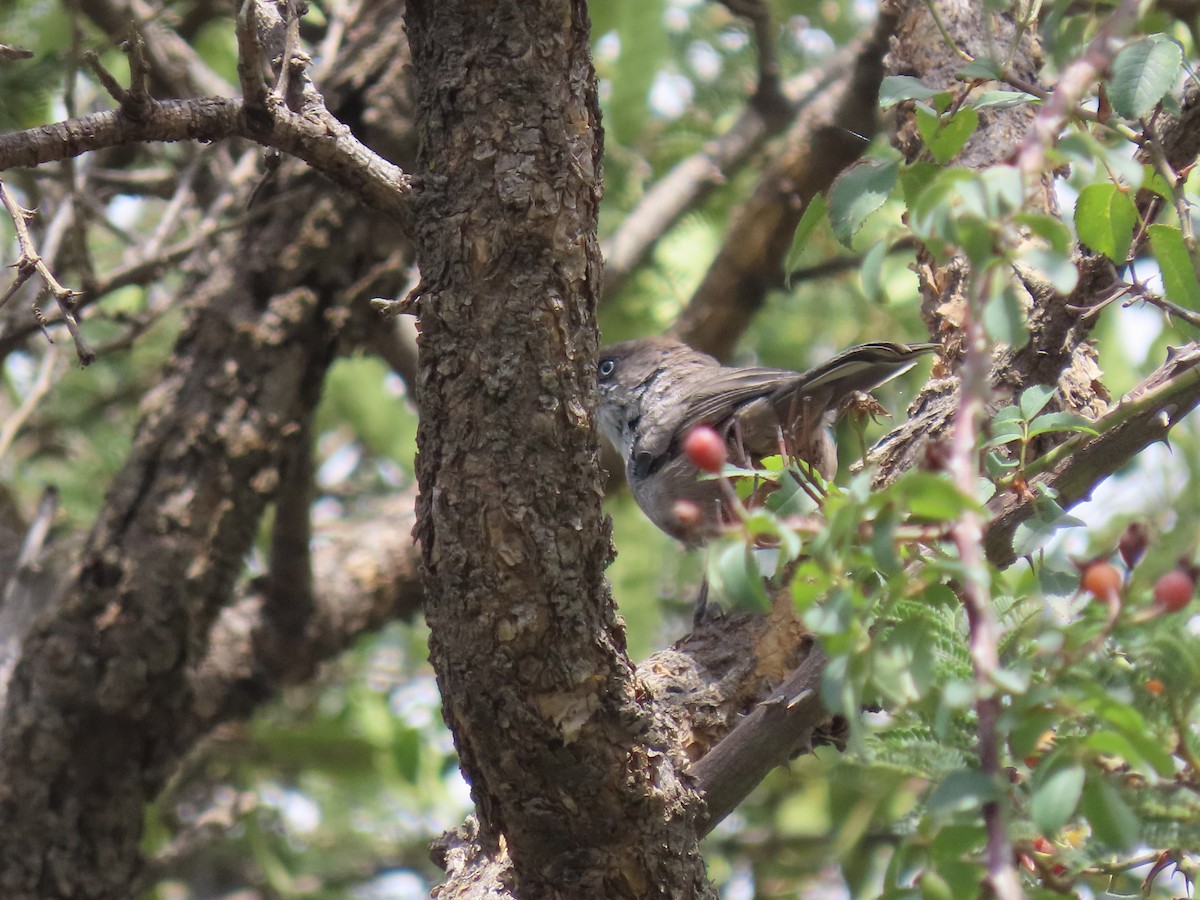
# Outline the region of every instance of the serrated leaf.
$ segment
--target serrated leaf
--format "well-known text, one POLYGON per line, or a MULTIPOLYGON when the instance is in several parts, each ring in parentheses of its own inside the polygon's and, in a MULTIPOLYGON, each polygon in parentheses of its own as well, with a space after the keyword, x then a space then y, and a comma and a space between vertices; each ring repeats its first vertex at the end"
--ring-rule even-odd
POLYGON ((1090 434, 1094 435, 1098 433, 1094 428, 1092 422, 1079 414, 1064 411, 1051 413, 1039 416, 1030 423, 1029 434, 1030 438, 1045 433, 1067 431, 1090 434))
POLYGON ((761 574, 750 547, 740 542, 733 542, 719 548, 712 556, 708 568, 710 584, 719 595, 726 598, 738 608, 762 612, 769 610, 770 602, 764 589, 761 574))
POLYGON ((1103 254, 1115 263, 1123 265, 1128 255, 1137 218, 1135 206, 1129 194, 1111 183, 1089 184, 1081 191, 1075 209, 1075 226, 1080 239, 1094 250, 1103 254))
POLYGON ((1032 385, 1022 392, 1019 402, 1019 407, 1022 418, 1026 420, 1031 420, 1044 408, 1054 395, 1056 388, 1045 385, 1032 385))
POLYGON ((1095 779, 1088 782, 1082 798, 1081 809, 1091 825, 1094 837, 1103 844, 1116 850, 1130 850, 1138 843, 1141 824, 1137 817, 1114 788, 1103 780, 1095 779))
POLYGON ((847 248, 868 217, 879 209, 890 195, 895 186, 899 165, 897 161, 868 160, 845 171, 833 185, 829 193, 830 220, 837 237, 847 248))
POLYGON ((907 100, 920 100, 929 99, 937 95, 939 91, 927 86, 916 77, 904 75, 896 75, 884 77, 879 90, 879 107, 885 109, 907 100))
POLYGON ((992 426, 994 429, 1002 426, 1006 427, 1014 423, 1024 422, 1024 418, 1019 407, 1013 403, 998 410, 992 417, 992 426))
POLYGON ((1149 114, 1168 92, 1173 89, 1179 76, 1183 60, 1182 49, 1173 41, 1160 36, 1134 42, 1121 50, 1113 61, 1111 78, 1108 84, 1108 96, 1115 111, 1124 118, 1139 119, 1149 114))
POLYGON ((866 254, 860 267, 859 275, 865 297, 873 303, 882 297, 882 267, 888 251, 888 244, 884 241, 878 241, 866 254))
POLYGON ((1200 310, 1200 285, 1194 265, 1179 228, 1163 224, 1152 224, 1148 229, 1152 251, 1159 265, 1168 299, 1179 305, 1189 309, 1200 310))
POLYGON ((939 163, 946 164, 957 155, 977 128, 979 123, 979 113, 972 107, 963 107, 952 117, 948 118, 931 114, 920 109, 917 110, 916 120, 919 132, 927 148, 939 163))
POLYGON ((928 801, 929 812, 933 815, 958 812, 969 812, 978 810, 986 803, 996 799, 998 794, 994 780, 980 772, 963 770, 950 773, 932 793, 928 801))
POLYGON ((1068 821, 1079 805, 1085 782, 1085 770, 1080 764, 1073 764, 1058 768, 1035 784, 1031 800, 1030 809, 1033 820, 1042 833, 1048 835, 1054 834, 1068 821))
POLYGON ((806 207, 796 228, 786 260, 785 271, 789 274, 799 266, 799 260, 814 230, 827 215, 828 203, 824 194, 817 194, 806 207))
POLYGON ((999 80, 1002 76, 1001 67, 997 60, 981 57, 970 62, 957 72, 957 77, 963 80, 999 80))

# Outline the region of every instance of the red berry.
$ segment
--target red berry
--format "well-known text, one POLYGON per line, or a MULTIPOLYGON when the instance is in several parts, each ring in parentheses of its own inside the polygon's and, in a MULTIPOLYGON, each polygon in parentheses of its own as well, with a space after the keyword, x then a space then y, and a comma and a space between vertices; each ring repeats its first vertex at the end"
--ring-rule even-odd
POLYGON ((686 456, 698 469, 713 474, 719 474, 722 470, 727 457, 725 442, 713 428, 705 425, 700 425, 693 428, 684 439, 683 448, 686 456))
POLYGON ((1167 612, 1178 612, 1189 604, 1196 590, 1196 583, 1188 573, 1180 569, 1173 569, 1160 577, 1154 586, 1154 604, 1167 612))
POLYGON ((1080 585, 1083 590, 1098 598, 1107 599, 1118 593, 1122 583, 1121 573, 1112 564, 1105 562, 1091 562, 1083 569, 1080 585))

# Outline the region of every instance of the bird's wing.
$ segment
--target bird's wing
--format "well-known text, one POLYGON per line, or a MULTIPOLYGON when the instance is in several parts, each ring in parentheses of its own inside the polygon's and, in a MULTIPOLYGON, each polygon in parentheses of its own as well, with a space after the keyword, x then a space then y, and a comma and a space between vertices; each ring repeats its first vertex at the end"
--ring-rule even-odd
POLYGON ((685 436, 690 429, 701 424, 718 426, 747 402, 772 394, 786 379, 795 380, 797 373, 776 369, 711 367, 690 373, 686 378, 674 381, 669 387, 671 395, 662 397, 656 407, 660 412, 649 422, 643 419, 638 440, 630 463, 636 473, 644 475, 655 470, 671 451, 673 442, 685 436), (687 398, 685 402, 678 402, 680 397, 687 398))
POLYGON ((791 371, 762 367, 722 368, 702 380, 698 377, 685 414, 680 424, 680 429, 684 434, 690 428, 700 424, 718 425, 749 401, 783 392, 798 384, 801 376, 791 371))

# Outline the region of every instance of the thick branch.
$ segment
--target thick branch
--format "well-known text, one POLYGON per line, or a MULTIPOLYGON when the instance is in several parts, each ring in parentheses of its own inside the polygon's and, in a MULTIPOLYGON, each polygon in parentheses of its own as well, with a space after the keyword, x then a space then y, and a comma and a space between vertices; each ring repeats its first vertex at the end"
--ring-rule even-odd
POLYGON ((824 651, 814 647, 792 676, 738 724, 736 728, 693 767, 692 772, 705 796, 706 815, 700 826, 702 833, 707 834, 739 805, 772 769, 787 762, 804 744, 806 738, 829 717, 819 697, 819 688, 826 661, 824 651))
POLYGON ((682 215, 699 204, 750 160, 769 138, 781 131, 793 117, 842 79, 853 61, 858 48, 852 46, 842 49, 817 71, 798 75, 784 86, 783 95, 789 103, 787 116, 767 115, 750 100, 729 129, 709 142, 698 152, 681 161, 651 187, 625 218, 616 232, 602 246, 605 257, 605 293, 613 296, 648 256, 655 244, 682 215))
MULTIPOLYGON (((1043 485, 1057 492, 1057 501, 1065 510, 1087 499, 1098 484, 1117 471, 1145 447, 1168 437, 1170 429, 1200 403, 1200 344, 1194 343, 1171 354, 1171 358, 1125 398, 1112 412, 1095 423, 1097 436, 1077 436, 1059 447, 1039 462, 1050 467, 1029 481, 1031 489, 1043 485)), ((1006 493, 988 505, 992 516, 985 533, 985 548, 989 561, 1003 568, 1015 561, 1012 539, 1017 527, 1035 514, 1035 502, 1027 495, 1006 493)))
POLYGON ((719 253, 674 329, 683 340, 720 358, 727 358, 754 313, 763 305, 768 291, 783 283, 783 263, 804 210, 817 194, 828 188, 838 174, 862 155, 878 125, 877 96, 883 73, 882 60, 896 20, 883 13, 870 39, 859 48, 853 70, 835 86, 830 86, 792 125, 779 152, 766 168, 752 197, 738 210, 719 253))
POLYGON ((419 555, 410 533, 415 520, 413 493, 401 493, 370 504, 347 519, 333 522, 318 530, 313 548, 313 604, 300 629, 291 629, 286 657, 279 652, 274 620, 264 614, 265 584, 253 584, 237 602, 222 611, 213 629, 206 654, 189 676, 194 699, 189 732, 199 737, 227 719, 245 717, 284 686, 309 679, 320 664, 345 649, 364 634, 396 619, 412 619, 420 608, 423 596, 419 555))
POLYGON ((78 156, 87 152, 137 143, 191 140, 210 142, 239 136, 300 158, 358 196, 364 202, 403 221, 409 212, 410 181, 405 173, 354 138, 349 129, 332 118, 312 119, 281 108, 270 119, 248 116, 241 100, 212 97, 188 100, 150 102, 136 120, 120 108, 0 136, 0 170, 18 167, 31 167, 78 156))

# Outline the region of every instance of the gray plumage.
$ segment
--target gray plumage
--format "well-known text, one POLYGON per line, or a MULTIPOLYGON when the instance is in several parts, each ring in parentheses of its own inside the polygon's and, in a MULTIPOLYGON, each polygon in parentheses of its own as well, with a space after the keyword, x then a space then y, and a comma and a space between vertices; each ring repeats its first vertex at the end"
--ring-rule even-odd
POLYGON ((726 439, 731 462, 752 466, 764 457, 779 454, 781 438, 791 454, 807 462, 828 479, 836 473, 837 457, 830 427, 841 402, 855 391, 869 391, 912 367, 921 355, 937 348, 936 344, 869 343, 853 347, 804 373, 760 367, 725 367, 712 357, 666 337, 626 341, 602 349, 598 369, 600 396, 599 429, 621 454, 633 496, 646 515, 663 531, 689 543, 705 540, 719 528, 722 518, 720 487, 716 482, 704 479, 682 451, 682 440, 693 427, 706 423, 726 439), (682 527, 674 510, 681 499, 697 504, 703 519, 698 526, 682 527))

